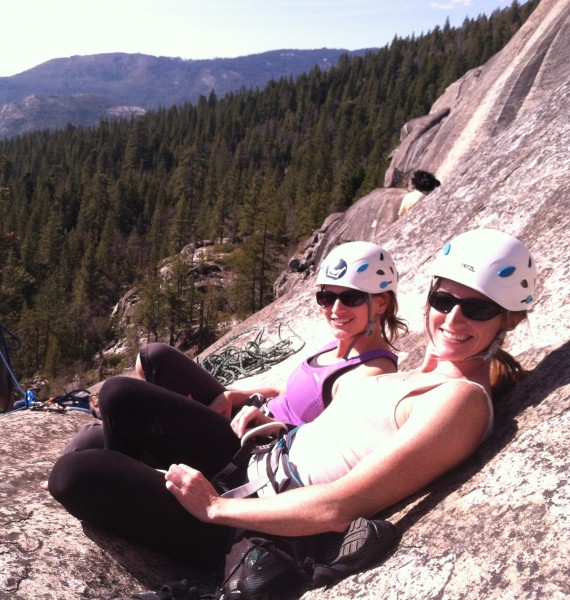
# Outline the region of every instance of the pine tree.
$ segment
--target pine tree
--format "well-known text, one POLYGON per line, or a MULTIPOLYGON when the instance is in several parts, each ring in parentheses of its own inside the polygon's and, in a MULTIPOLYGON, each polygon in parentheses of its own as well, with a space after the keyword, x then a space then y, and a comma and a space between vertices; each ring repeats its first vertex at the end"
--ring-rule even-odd
POLYGON ((168 324, 168 313, 162 287, 162 279, 159 273, 155 270, 150 270, 147 273, 140 286, 140 298, 135 307, 134 316, 134 322, 137 328, 142 330, 148 343, 160 340, 163 333, 167 330, 168 324))
POLYGON ((178 254, 169 263, 165 268, 163 291, 165 306, 167 313, 169 345, 175 346, 180 329, 191 328, 195 306, 196 291, 194 285, 194 280, 188 260, 185 256, 178 254))

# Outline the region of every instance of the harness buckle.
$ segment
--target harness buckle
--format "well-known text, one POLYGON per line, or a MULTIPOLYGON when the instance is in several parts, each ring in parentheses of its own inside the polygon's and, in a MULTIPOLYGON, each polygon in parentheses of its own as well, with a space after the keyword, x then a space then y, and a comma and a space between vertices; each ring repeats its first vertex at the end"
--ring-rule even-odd
POLYGON ((241 440, 241 444, 242 448, 249 440, 259 436, 277 437, 280 431, 287 433, 288 429, 285 423, 278 421, 272 421, 253 428, 247 431, 243 436, 241 440))

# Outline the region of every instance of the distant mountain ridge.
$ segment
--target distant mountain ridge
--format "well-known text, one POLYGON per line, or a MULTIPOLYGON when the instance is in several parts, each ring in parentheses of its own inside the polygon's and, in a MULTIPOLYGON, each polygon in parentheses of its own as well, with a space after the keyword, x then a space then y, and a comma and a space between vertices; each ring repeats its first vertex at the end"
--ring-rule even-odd
POLYGON ((237 89, 263 87, 271 80, 298 76, 316 66, 326 70, 335 65, 342 54, 363 55, 367 50, 323 49, 313 50, 278 50, 235 58, 222 58, 198 60, 151 56, 143 54, 109 53, 53 59, 14 76, 0 78, 0 138, 14 136, 24 132, 38 129, 63 127, 69 122, 75 125, 93 125, 103 118, 127 115, 188 102, 196 102, 201 95, 208 96, 213 90, 219 98, 237 89))

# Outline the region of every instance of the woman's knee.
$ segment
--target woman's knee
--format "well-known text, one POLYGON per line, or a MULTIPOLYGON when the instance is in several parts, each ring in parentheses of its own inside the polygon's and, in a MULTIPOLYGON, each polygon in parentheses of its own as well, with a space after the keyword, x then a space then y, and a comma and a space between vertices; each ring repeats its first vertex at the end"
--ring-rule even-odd
POLYGON ((124 406, 128 403, 130 399, 136 399, 137 395, 137 387, 144 384, 139 380, 131 377, 121 376, 116 376, 105 381, 99 392, 99 406, 102 416, 107 415, 116 405, 124 406))
POLYGON ((166 343, 155 342, 146 345, 141 348, 137 357, 135 365, 135 371, 138 378, 155 383, 156 378, 162 364, 169 365, 173 355, 176 355, 180 352, 166 343))
POLYGON ((135 369, 138 377, 184 396, 190 396, 200 402, 207 404, 220 393, 224 391, 224 387, 209 373, 189 356, 177 349, 164 343, 153 343, 141 348, 135 369))
POLYGON ((56 462, 49 476, 48 483, 48 489, 53 498, 57 501, 70 513, 78 519, 96 522, 104 519, 107 508, 101 504, 101 497, 109 494, 121 481, 113 474, 114 464, 116 458, 115 453, 108 453, 104 450, 92 449, 63 455, 56 462))
POLYGON ((55 464, 48 478, 48 489, 51 495, 59 502, 65 506, 72 502, 78 491, 84 489, 86 470, 82 463, 87 451, 79 453, 71 453, 62 455, 55 464))
POLYGON ((82 451, 87 449, 100 448, 104 448, 104 438, 103 425, 99 422, 84 425, 79 429, 77 433, 66 445, 63 453, 66 454, 72 452, 82 451))

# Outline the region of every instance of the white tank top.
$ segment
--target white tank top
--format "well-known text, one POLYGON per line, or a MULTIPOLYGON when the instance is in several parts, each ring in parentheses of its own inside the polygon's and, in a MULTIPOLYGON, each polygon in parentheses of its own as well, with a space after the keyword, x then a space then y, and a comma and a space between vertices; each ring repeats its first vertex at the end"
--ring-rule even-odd
MULTIPOLYGON (((362 459, 382 446, 398 429, 396 421, 396 410, 400 402, 412 392, 420 389, 436 387, 450 381, 459 381, 443 376, 434 374, 432 378, 421 377, 421 384, 415 377, 408 380, 405 373, 381 375, 381 386, 375 378, 364 379, 354 393, 339 395, 323 413, 315 421, 300 428, 295 437, 289 454, 290 462, 296 469, 304 485, 334 481, 346 474, 362 459)), ((489 408, 489 424, 481 441, 491 432, 493 423, 493 409, 491 399, 482 385, 465 380, 469 384, 475 385, 484 392, 489 408)))
MULTIPOLYGON (((418 379, 406 373, 395 373, 362 379, 358 386, 349 393, 338 394, 330 405, 313 421, 298 428, 289 451, 289 460, 304 485, 332 482, 349 472, 357 463, 383 445, 398 429, 396 421, 396 410, 400 402, 411 393, 417 390, 434 388, 449 381, 464 381, 479 388, 485 395, 489 408, 489 423, 481 442, 491 433, 493 425, 493 409, 491 399, 483 386, 471 381, 451 378, 437 374, 427 374, 418 379)), ((249 481, 265 472, 265 462, 252 461, 248 470, 249 481)), ((273 494, 273 488, 269 485, 257 492, 259 496, 273 494)), ((277 480, 285 475, 278 472, 277 480)))

